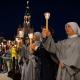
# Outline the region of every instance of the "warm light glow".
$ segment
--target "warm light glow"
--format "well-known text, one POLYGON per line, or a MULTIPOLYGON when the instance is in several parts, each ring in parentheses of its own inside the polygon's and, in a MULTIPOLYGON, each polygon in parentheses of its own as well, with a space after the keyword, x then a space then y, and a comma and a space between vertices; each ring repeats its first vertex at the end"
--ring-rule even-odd
POLYGON ((17 45, 14 45, 14 47, 17 47, 17 45))
POLYGON ((4 43, 3 47, 6 48, 6 45, 4 43))
POLYGON ((27 1, 27 5, 29 2, 30 1, 27 1))
POLYGON ((8 40, 7 43, 8 46, 10 46, 11 42, 11 40, 8 40))
POLYGON ((3 46, 4 45, 2 41, 1 45, 3 46))
POLYGON ((51 13, 47 12, 45 14, 44 12, 45 19, 49 19, 50 18, 50 14, 51 13))
POLYGON ((20 38, 24 37, 24 31, 22 30, 21 32, 20 30, 18 35, 20 38))
POLYGON ((15 40, 18 42, 18 39, 17 36, 15 40))
POLYGON ((10 43, 12 41, 9 40, 8 42, 10 43))
POLYGON ((33 37, 33 33, 29 33, 28 35, 31 40, 33 37))

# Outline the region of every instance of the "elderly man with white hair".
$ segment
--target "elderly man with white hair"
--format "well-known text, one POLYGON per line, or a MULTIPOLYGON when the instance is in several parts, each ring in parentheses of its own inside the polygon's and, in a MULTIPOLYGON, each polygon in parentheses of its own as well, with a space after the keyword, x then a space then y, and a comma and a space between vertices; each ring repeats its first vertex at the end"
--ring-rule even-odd
POLYGON ((56 54, 58 58, 60 63, 59 63, 60 65, 59 66, 56 80, 80 80, 80 37, 77 36, 80 35, 80 30, 78 24, 75 22, 68 22, 65 26, 65 30, 68 36, 68 39, 63 40, 56 43, 55 44, 54 40, 51 35, 50 31, 47 31, 43 32, 43 35, 45 35, 46 40, 43 44, 45 49, 50 52, 55 53, 56 53, 56 54))

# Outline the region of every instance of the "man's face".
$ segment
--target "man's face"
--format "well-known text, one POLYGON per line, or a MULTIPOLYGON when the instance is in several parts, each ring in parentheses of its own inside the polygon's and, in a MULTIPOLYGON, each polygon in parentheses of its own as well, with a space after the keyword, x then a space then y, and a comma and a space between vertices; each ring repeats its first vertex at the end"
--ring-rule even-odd
POLYGON ((46 38, 46 28, 43 28, 42 31, 42 37, 45 38, 46 38))
POLYGON ((70 36, 76 34, 73 30, 71 26, 69 24, 65 29, 65 30, 68 36, 69 35, 70 36))

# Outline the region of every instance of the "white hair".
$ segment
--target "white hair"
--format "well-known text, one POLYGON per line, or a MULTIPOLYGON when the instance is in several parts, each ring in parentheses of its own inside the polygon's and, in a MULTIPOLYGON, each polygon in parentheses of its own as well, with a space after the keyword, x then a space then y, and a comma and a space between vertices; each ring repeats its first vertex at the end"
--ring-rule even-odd
POLYGON ((40 37, 40 42, 42 40, 42 36, 40 32, 36 32, 35 31, 34 36, 36 36, 40 37))

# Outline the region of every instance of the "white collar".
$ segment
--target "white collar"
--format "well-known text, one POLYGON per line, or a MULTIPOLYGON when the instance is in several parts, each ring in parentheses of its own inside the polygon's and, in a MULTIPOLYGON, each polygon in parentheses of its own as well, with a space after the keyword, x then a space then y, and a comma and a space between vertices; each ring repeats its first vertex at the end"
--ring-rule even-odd
POLYGON ((76 35, 69 36, 68 38, 74 38, 78 36, 79 35, 74 34, 76 35))

